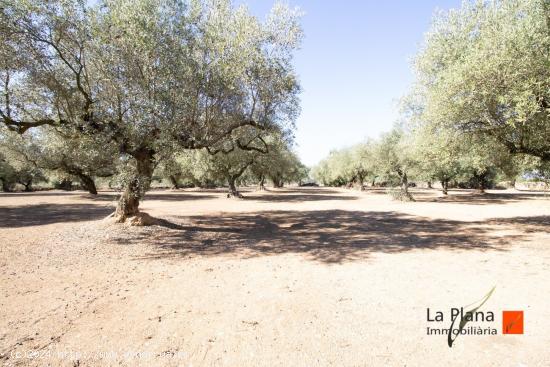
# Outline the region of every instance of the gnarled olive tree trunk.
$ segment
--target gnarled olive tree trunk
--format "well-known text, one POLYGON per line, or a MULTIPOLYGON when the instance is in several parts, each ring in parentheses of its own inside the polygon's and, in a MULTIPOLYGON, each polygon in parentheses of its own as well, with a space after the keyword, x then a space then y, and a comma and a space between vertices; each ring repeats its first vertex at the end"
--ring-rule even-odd
POLYGON ((13 187, 12 186, 12 185, 8 180, 1 178, 0 179, 2 182, 2 188, 3 192, 11 192, 13 187))
POLYGON ((242 196, 238 190, 237 189, 236 185, 236 181, 238 177, 235 177, 234 175, 230 175, 227 177, 228 183, 228 192, 227 197, 230 198, 232 197, 237 198, 242 198, 242 196))
POLYGON ((97 195, 97 188, 95 182, 93 178, 81 172, 75 174, 78 178, 80 181, 82 185, 89 193, 93 195, 97 195))
POLYGON ((273 187, 276 188, 282 188, 284 185, 283 179, 278 175, 274 175, 270 177, 273 183, 273 187))
POLYGON ((169 179, 171 184, 171 188, 174 189, 178 189, 180 188, 178 180, 176 176, 174 175, 169 175, 169 179))
POLYGON ((24 187, 24 191, 27 192, 31 192, 33 191, 32 184, 32 179, 29 180, 20 182, 24 187))
POLYGON ((237 179, 243 175, 246 170, 254 161, 255 160, 251 160, 241 167, 238 171, 234 172, 226 172, 226 175, 228 183, 228 189, 229 191, 227 197, 230 198, 241 198, 243 197, 241 193, 237 190, 236 183, 237 179))
POLYGON ((402 173, 401 176, 401 191, 404 193, 402 194, 410 195, 408 189, 408 177, 406 173, 402 173))
POLYGON ((409 185, 408 177, 407 173, 401 170, 397 170, 398 175, 400 179, 400 200, 407 200, 414 201, 413 197, 410 193, 408 189, 409 185))
POLYGON ((117 222, 123 222, 129 217, 133 217, 139 215, 139 203, 145 192, 149 189, 153 173, 154 167, 153 157, 154 153, 152 150, 147 150, 143 149, 132 154, 132 155, 136 161, 136 167, 135 172, 124 185, 124 190, 118 202, 116 210, 114 214, 117 222))
POLYGON ((475 172, 473 175, 474 180, 477 187, 478 192, 483 194, 488 187, 489 186, 489 182, 488 177, 489 177, 489 173, 488 171, 484 171, 480 173, 475 172))
POLYGON ((442 191, 443 195, 448 195, 448 193, 449 179, 442 179, 441 181, 442 191))
POLYGON ((265 177, 266 176, 262 175, 259 182, 259 189, 260 191, 265 190, 265 177))

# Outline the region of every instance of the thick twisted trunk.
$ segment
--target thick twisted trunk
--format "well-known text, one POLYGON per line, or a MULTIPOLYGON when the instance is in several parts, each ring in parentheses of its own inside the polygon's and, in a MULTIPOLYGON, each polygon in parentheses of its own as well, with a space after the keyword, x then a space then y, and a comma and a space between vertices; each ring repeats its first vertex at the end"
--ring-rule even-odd
POLYGON ((3 179, 0 179, 2 182, 2 188, 3 192, 11 192, 12 190, 12 188, 10 184, 7 180, 3 179))
POLYGON ((97 195, 97 188, 93 179, 93 178, 81 172, 77 174, 76 175, 81 182, 82 186, 91 194, 93 195, 97 195))
POLYGON ((24 182, 22 182, 22 183, 25 188, 24 191, 27 192, 31 192, 33 191, 32 186, 32 180, 24 182))
POLYGON ((488 179, 487 181, 488 172, 483 172, 480 174, 474 173, 474 178, 476 182, 478 192, 483 194, 485 191, 488 185, 488 179))
POLYGON ((72 162, 69 162, 64 158, 61 163, 59 168, 65 172, 77 177, 81 184, 83 188, 93 195, 97 195, 97 188, 94 179, 89 175, 85 171, 85 170, 78 166, 73 164, 72 162))
POLYGON ((482 175, 480 178, 479 183, 479 192, 481 193, 485 193, 486 187, 487 189, 486 175, 482 175))
POLYGON ((398 174, 400 178, 400 200, 407 201, 407 200, 414 201, 414 199, 410 193, 408 189, 409 185, 407 173, 400 170, 398 170, 398 174))
POLYGON ((237 198, 241 198, 243 197, 238 191, 236 187, 236 180, 243 175, 246 170, 254 161, 253 159, 248 162, 245 165, 241 166, 239 170, 235 172, 227 172, 226 174, 228 182, 228 186, 229 190, 227 197, 229 198, 233 197, 237 198))
POLYGON ((441 180, 442 191, 443 195, 448 195, 448 187, 449 181, 448 179, 445 179, 441 180))
POLYGON ((366 175, 362 173, 361 173, 357 175, 357 180, 356 180, 359 187, 359 190, 363 191, 364 189, 364 182, 366 177, 365 177, 366 175))
POLYGON ((261 176, 261 178, 259 182, 259 190, 265 190, 265 176, 261 176))
POLYGON ((242 196, 237 189, 236 185, 236 181, 237 177, 233 176, 228 176, 227 181, 228 179, 228 192, 227 197, 230 198, 242 198, 242 196))
POLYGON ((180 187, 178 181, 178 180, 174 175, 170 175, 169 178, 171 184, 171 188, 174 189, 179 189, 180 187))
POLYGON ((149 189, 154 169, 153 158, 153 152, 150 150, 142 150, 135 153, 133 156, 136 160, 136 170, 134 175, 127 181, 125 185, 114 214, 117 222, 124 222, 127 218, 136 216, 140 214, 139 209, 139 203, 145 192, 149 189))
POLYGON ((409 195, 408 188, 408 178, 406 173, 403 173, 401 176, 401 190, 404 194, 409 195))
POLYGON ((275 176, 270 179, 272 179, 274 188, 282 188, 284 184, 282 179, 280 177, 276 176, 275 176))

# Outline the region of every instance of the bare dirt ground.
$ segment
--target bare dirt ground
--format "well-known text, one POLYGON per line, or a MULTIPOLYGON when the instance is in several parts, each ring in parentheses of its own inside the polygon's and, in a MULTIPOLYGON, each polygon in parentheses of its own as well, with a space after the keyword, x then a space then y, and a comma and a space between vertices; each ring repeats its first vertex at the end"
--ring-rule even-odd
POLYGON ((542 194, 512 191, 494 191, 482 196, 456 189, 445 199, 434 190, 415 190, 416 203, 393 202, 380 190, 362 192, 324 188, 290 188, 263 192, 247 192, 244 200, 225 199, 222 191, 151 191, 142 205, 143 211, 167 221, 161 226, 129 228, 101 220, 112 211, 115 193, 103 192, 96 199, 80 192, 48 192, 0 194, 0 363, 7 365, 96 366, 100 365, 159 366, 550 366, 550 200, 542 194), (483 297, 494 285, 497 289, 482 309, 494 312, 495 322, 474 322, 470 325, 497 328, 498 335, 460 335, 450 349, 445 335, 427 335, 427 327, 450 327, 450 308, 464 306, 483 297), (502 335, 502 310, 524 310, 525 335, 502 335), (427 322, 427 309, 445 312, 445 322, 427 322))

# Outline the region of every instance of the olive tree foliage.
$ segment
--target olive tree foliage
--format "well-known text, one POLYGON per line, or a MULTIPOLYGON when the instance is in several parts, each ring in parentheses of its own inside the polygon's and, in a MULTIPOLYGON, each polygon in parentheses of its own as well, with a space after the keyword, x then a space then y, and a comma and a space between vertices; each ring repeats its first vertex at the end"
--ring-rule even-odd
POLYGON ((204 156, 209 160, 208 165, 209 169, 208 172, 214 179, 225 180, 228 186, 228 197, 241 198, 242 194, 237 190, 237 180, 242 177, 245 172, 254 162, 258 156, 256 152, 239 149, 238 148, 227 153, 219 152, 213 155, 204 156))
POLYGON ((178 157, 172 156, 168 158, 161 161, 157 168, 159 174, 161 178, 165 178, 169 180, 172 189, 178 189, 182 187, 181 181, 186 177, 184 170, 177 160, 178 157))
POLYGON ((421 125, 414 131, 413 144, 413 152, 418 163, 417 177, 428 182, 438 181, 441 185, 443 195, 448 195, 449 185, 451 181, 457 179, 462 172, 463 166, 460 161, 461 157, 466 156, 471 153, 465 140, 461 135, 449 129, 439 128, 429 125, 421 125))
POLYGON ((245 172, 259 156, 258 152, 251 150, 241 149, 236 147, 228 151, 218 151, 211 153, 207 149, 197 150, 189 150, 181 153, 171 160, 164 161, 159 175, 169 179, 174 188, 179 188, 182 182, 196 186, 211 188, 218 186, 228 185, 228 197, 234 197, 238 198, 242 197, 237 188, 237 182, 243 176, 245 172))
POLYGON ((36 144, 39 148, 35 162, 39 167, 50 170, 53 170, 71 177, 79 181, 83 188, 91 194, 96 195, 97 191, 95 179, 99 177, 105 178, 115 176, 119 165, 118 161, 119 157, 116 145, 101 135, 84 135, 77 133, 65 131, 61 129, 45 128, 38 138, 36 144))
POLYGON ((350 187, 355 184, 362 189, 365 180, 370 178, 372 187, 377 181, 388 183, 392 186, 398 186, 397 190, 391 189, 390 193, 396 198, 402 200, 412 200, 412 196, 408 189, 411 176, 415 176, 419 170, 419 163, 415 154, 413 134, 398 124, 390 131, 381 135, 379 139, 367 141, 348 148, 333 151, 312 170, 313 177, 324 185, 333 186, 343 186, 350 187))
POLYGON ((79 133, 72 133, 66 129, 45 126, 34 131, 30 134, 21 135, 11 132, 4 132, 0 149, 7 156, 11 157, 27 167, 32 167, 33 170, 43 171, 52 177, 56 175, 64 180, 78 180, 83 188, 93 195, 97 194, 97 189, 94 178, 101 177, 110 177, 116 175, 118 155, 115 145, 105 139, 99 140, 100 136, 83 135, 79 133))
POLYGON ((18 134, 11 134, 4 130, 0 129, 0 180, 2 180, 2 189, 7 192, 12 191, 16 184, 23 185, 25 191, 33 191, 33 183, 47 181, 43 168, 37 165, 34 159, 37 156, 38 148, 33 142, 28 139, 22 139, 18 134))
POLYGON ((514 185, 517 177, 526 171, 536 169, 536 162, 542 161, 540 158, 524 154, 513 154, 495 137, 475 132, 462 132, 446 127, 427 124, 420 124, 413 129, 413 150, 418 166, 416 177, 429 181, 440 181, 444 196, 446 195, 451 181, 464 187, 475 188, 482 192, 486 189, 495 185, 498 178, 514 185))
POLYGON ((370 140, 347 148, 331 151, 328 157, 321 161, 312 171, 313 177, 324 185, 331 186, 344 186, 349 187, 356 185, 362 189, 364 183, 367 178, 374 180, 376 177, 376 173, 373 159, 374 141, 370 140))
POLYGON ((225 184, 225 178, 220 180, 212 175, 211 161, 208 157, 209 153, 206 149, 202 150, 187 150, 177 153, 166 159, 163 159, 157 168, 157 174, 160 179, 166 179, 170 184, 172 189, 179 189, 185 187, 213 188, 225 184))
POLYGON ((459 156, 460 174, 458 177, 459 180, 466 183, 468 187, 475 188, 482 192, 494 185, 494 180, 499 173, 504 173, 512 167, 514 163, 513 157, 501 143, 495 140, 490 137, 486 137, 475 134, 463 135, 463 142, 467 149, 466 153, 459 156))
MULTIPOLYGON (((273 184, 273 187, 280 188, 287 184, 295 183, 299 185, 309 178, 309 168, 302 163, 296 153, 289 149, 285 149, 272 156, 272 166, 268 168, 268 176, 273 184)), ((269 160, 270 156, 266 156, 265 159, 269 160)))
POLYGON ((414 151, 413 135, 399 126, 395 126, 391 131, 382 135, 379 140, 374 150, 374 154, 373 158, 376 163, 376 170, 379 174, 382 180, 390 182, 394 186, 398 186, 399 190, 394 190, 390 192, 396 199, 403 200, 414 200, 408 189, 411 176, 418 170, 418 162, 415 156, 414 151))
POLYGON ((208 149, 189 151, 178 154, 172 159, 163 161, 159 171, 160 175, 170 180, 174 188, 180 187, 180 184, 204 187, 213 187, 227 185, 229 197, 242 197, 237 188, 239 182, 249 183, 251 182, 258 183, 260 190, 264 188, 265 182, 268 178, 272 180, 275 186, 290 182, 299 182, 307 177, 307 169, 299 160, 295 153, 290 149, 288 140, 282 139, 280 135, 272 135, 263 140, 265 144, 265 150, 255 149, 241 149, 236 146, 224 150, 222 149, 215 151, 208 149))
POLYGON ((0 179, 2 187, 2 191, 7 192, 11 192, 17 181, 16 179, 15 168, 11 165, 3 154, 0 154, 0 179))
POLYGON ((268 142, 268 149, 266 153, 258 155, 248 170, 249 175, 257 182, 260 190, 265 189, 266 178, 270 180, 275 188, 282 188, 284 184, 299 183, 308 178, 309 170, 300 160, 295 152, 291 149, 291 142, 279 136, 270 136, 268 142))
POLYGON ((206 188, 212 188, 225 183, 225 178, 216 177, 212 174, 213 170, 211 166, 212 162, 210 155, 205 148, 200 150, 186 150, 176 154, 169 159, 162 161, 158 168, 158 174, 160 178, 167 179, 170 183, 173 189, 181 188, 186 186, 206 188))
POLYGON ((319 163, 312 167, 311 171, 311 175, 313 179, 324 186, 332 186, 331 183, 332 182, 329 178, 330 172, 328 161, 328 157, 320 161, 319 163))
POLYGON ((13 155, 0 152, 0 179, 2 187, 2 191, 9 192, 13 190, 18 183, 23 186, 25 191, 33 191, 33 184, 42 181, 47 181, 43 171, 25 160, 19 159, 13 155))
POLYGON ((416 86, 412 93, 415 104, 413 109, 418 118, 427 123, 465 133, 477 133, 482 134, 503 144, 509 152, 530 154, 546 161, 550 160, 550 3, 546 0, 497 0, 493 1, 465 1, 461 8, 437 15, 414 64, 417 76, 416 86))
POLYGON ((1 39, 0 72, 5 100, 0 109, 0 119, 9 129, 21 133, 41 125, 68 126, 82 133, 107 139, 115 143, 124 163, 123 190, 116 213, 120 221, 139 213, 139 202, 149 187, 154 170, 162 157, 175 150, 210 148, 215 150, 229 142, 244 151, 252 144, 260 144, 262 135, 272 130, 291 129, 299 109, 297 96, 299 88, 292 64, 293 51, 299 46, 302 34, 299 22, 300 12, 276 4, 264 22, 260 22, 243 7, 234 8, 229 0, 104 0, 93 5, 79 1, 12 1, 0 0, 0 29, 1 39), (252 129, 256 131, 254 140, 241 140, 240 129, 252 129))
POLYGON ((538 160, 532 161, 524 162, 527 167, 527 171, 530 177, 537 181, 544 182, 546 189, 550 188, 550 162, 546 161, 538 160))

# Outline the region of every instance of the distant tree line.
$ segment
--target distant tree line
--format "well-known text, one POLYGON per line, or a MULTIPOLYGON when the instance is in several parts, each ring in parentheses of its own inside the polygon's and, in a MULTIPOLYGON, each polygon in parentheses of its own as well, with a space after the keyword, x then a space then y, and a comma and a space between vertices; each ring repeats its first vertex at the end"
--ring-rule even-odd
POLYGON ((350 148, 334 151, 313 170, 314 177, 325 185, 349 186, 354 184, 363 187, 364 181, 400 187, 394 193, 401 198, 411 198, 408 188, 411 180, 440 181, 444 195, 450 186, 475 187, 482 191, 500 179, 514 180, 522 174, 543 180, 550 179, 550 3, 546 0, 501 0, 488 2, 481 1, 465 2, 461 8, 437 14, 414 63, 416 81, 411 91, 403 100, 403 122, 375 141, 368 141, 350 148))

